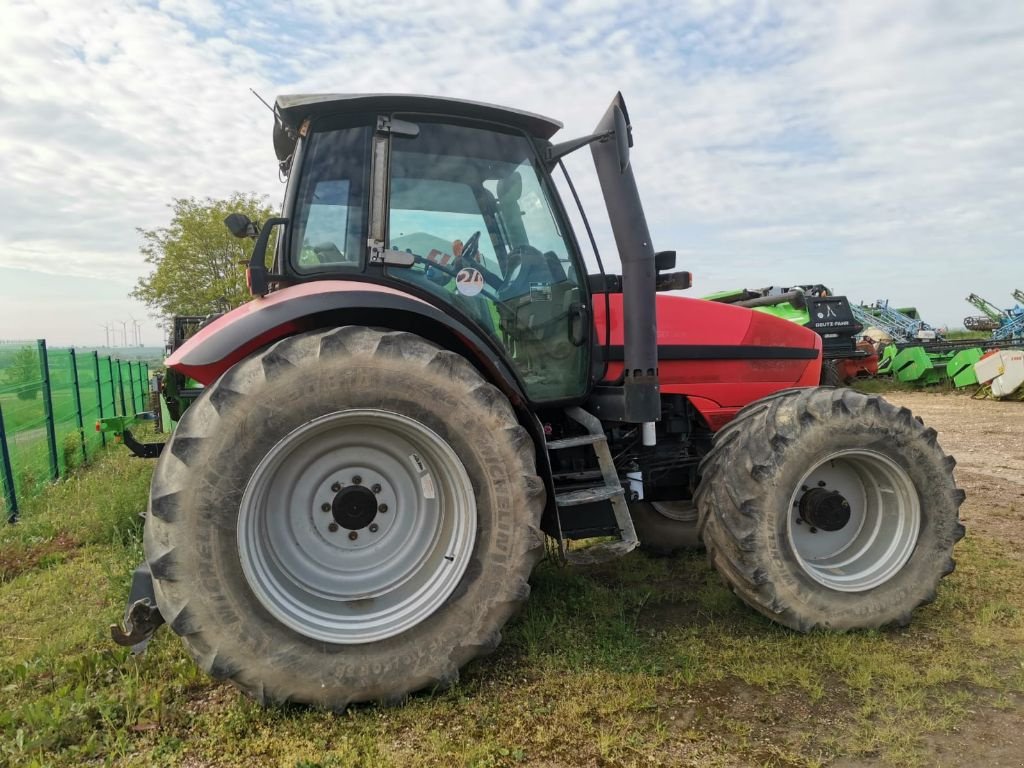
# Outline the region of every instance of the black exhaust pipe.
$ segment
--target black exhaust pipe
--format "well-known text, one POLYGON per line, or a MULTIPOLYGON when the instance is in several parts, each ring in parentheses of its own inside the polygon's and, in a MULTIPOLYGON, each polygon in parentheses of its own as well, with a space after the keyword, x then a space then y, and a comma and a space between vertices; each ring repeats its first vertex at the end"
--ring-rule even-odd
MULTIPOLYGON (((655 253, 633 173, 629 163, 629 148, 632 144, 628 115, 621 92, 613 100, 594 133, 610 134, 608 138, 590 145, 607 210, 622 265, 624 329, 625 393, 625 420, 632 423, 652 423, 660 419, 660 400, 658 378, 655 253)), ((645 430, 645 444, 653 444, 653 423, 645 430)))

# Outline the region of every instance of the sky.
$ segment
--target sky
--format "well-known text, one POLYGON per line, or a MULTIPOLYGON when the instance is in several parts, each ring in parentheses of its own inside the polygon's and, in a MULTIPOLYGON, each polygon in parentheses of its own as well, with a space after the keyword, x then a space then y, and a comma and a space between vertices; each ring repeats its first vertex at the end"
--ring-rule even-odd
MULTIPOLYGON (((631 157, 656 249, 676 249, 679 266, 695 273, 695 295, 728 288, 821 282, 855 300, 890 299, 895 305, 915 305, 932 324, 956 326, 973 310, 963 299, 970 291, 1012 307, 1011 290, 1024 286, 1024 4, 1019 1, 860 0, 845 3, 579 0, 557 3, 528 0, 319 0, 262 2, 162 0, 134 3, 115 0, 3 0, 0 14, 0 339, 48 338, 53 344, 100 344, 111 321, 143 320, 143 341, 157 344, 162 333, 143 307, 126 296, 145 272, 137 229, 163 226, 174 197, 224 197, 235 191, 259 191, 278 206, 282 192, 271 142, 272 117, 248 90, 265 95, 310 92, 416 92, 494 102, 549 115, 566 123, 557 140, 590 132, 617 90, 627 98, 635 142, 631 157)), ((568 160, 608 262, 617 262, 589 155, 585 150, 568 160)))

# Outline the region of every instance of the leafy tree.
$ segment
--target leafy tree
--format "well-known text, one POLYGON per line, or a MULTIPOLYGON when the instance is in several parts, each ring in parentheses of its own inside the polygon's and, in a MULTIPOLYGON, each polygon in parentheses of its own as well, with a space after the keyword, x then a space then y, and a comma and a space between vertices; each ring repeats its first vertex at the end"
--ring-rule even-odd
MULTIPOLYGON (((130 295, 151 307, 155 314, 165 318, 177 315, 202 315, 239 306, 250 298, 245 281, 245 266, 250 256, 254 241, 232 237, 222 221, 231 212, 245 213, 251 220, 261 222, 275 215, 265 197, 252 193, 236 193, 227 199, 211 199, 179 198, 170 203, 172 214, 169 226, 151 230, 139 229, 143 242, 140 251, 154 270, 147 276, 141 277, 130 295)), ((272 248, 268 248, 268 265, 272 257, 272 248)))
POLYGON ((32 400, 36 398, 41 390, 41 373, 40 362, 36 348, 32 347, 23 347, 17 350, 5 372, 5 378, 12 391, 16 391, 18 399, 27 400, 32 400))

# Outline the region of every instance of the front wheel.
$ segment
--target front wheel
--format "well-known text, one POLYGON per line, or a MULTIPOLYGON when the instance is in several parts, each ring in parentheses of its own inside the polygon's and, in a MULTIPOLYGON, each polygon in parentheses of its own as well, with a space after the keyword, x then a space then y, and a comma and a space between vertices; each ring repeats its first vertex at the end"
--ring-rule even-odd
POLYGON ((954 569, 953 548, 965 533, 957 512, 965 494, 956 487, 952 471, 956 461, 942 453, 933 430, 924 427, 907 409, 894 406, 880 398, 846 389, 804 389, 779 393, 749 405, 716 436, 714 447, 701 465, 702 477, 697 496, 700 529, 712 563, 741 599, 773 620, 797 630, 870 628, 909 622, 912 610, 933 599, 940 579, 954 569))
POLYGON ((412 334, 352 326, 292 336, 237 364, 203 393, 184 415, 155 468, 144 542, 159 610, 201 666, 213 676, 227 679, 261 701, 312 703, 337 709, 356 701, 394 701, 417 689, 450 685, 465 662, 496 647, 504 623, 529 595, 528 576, 544 550, 538 527, 546 493, 536 473, 533 443, 506 399, 463 358, 412 334))

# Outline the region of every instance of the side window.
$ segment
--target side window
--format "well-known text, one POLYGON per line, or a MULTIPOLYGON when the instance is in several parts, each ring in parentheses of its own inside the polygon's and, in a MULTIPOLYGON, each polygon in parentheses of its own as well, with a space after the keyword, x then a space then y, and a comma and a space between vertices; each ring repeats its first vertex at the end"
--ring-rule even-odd
POLYGON ((298 273, 361 267, 366 246, 367 183, 369 127, 358 126, 311 134, 303 161, 304 171, 298 197, 291 243, 291 263, 298 273))
MULTIPOLYGON (((348 247, 348 238, 350 214, 349 197, 352 185, 348 179, 320 181, 316 185, 305 226, 298 262, 301 267, 312 268, 326 264, 357 266, 359 261, 359 252, 348 247)), ((356 216, 361 214, 357 207, 356 216)))

